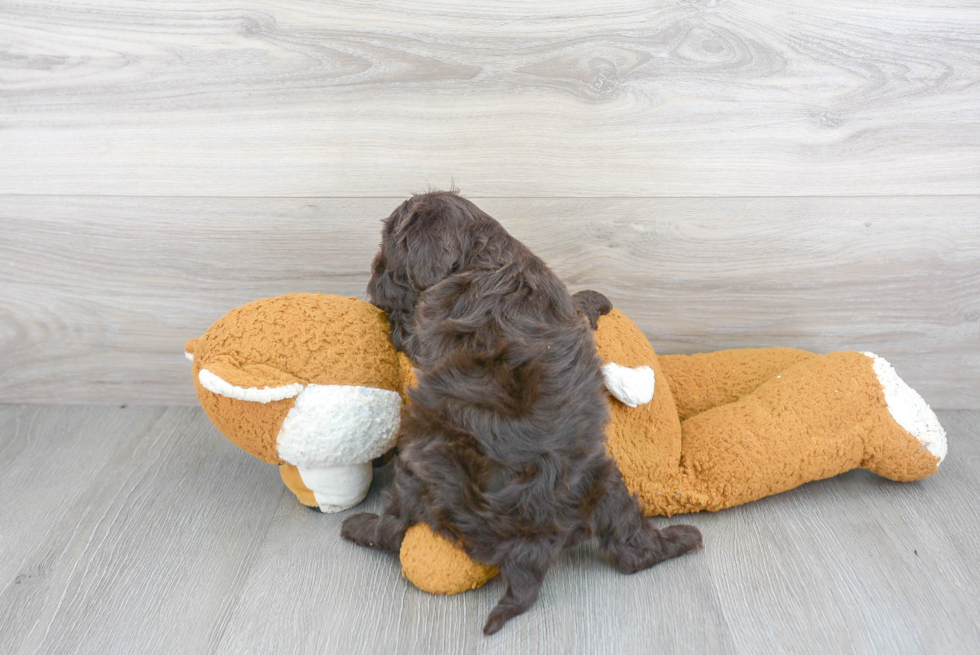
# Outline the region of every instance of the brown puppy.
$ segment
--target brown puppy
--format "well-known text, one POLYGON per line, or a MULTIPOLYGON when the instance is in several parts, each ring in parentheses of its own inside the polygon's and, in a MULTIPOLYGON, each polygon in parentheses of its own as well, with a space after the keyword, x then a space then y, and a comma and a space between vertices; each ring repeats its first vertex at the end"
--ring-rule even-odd
POLYGON ((355 543, 398 552, 407 527, 420 521, 459 543, 474 560, 499 567, 507 588, 485 624, 484 633, 491 634, 535 603, 547 569, 563 549, 594 535, 619 571, 632 573, 700 547, 701 535, 693 526, 677 525, 658 531, 627 490, 617 468, 605 452, 603 427, 608 417, 601 370, 589 324, 608 308, 608 300, 593 291, 580 293, 581 313, 561 281, 540 260, 474 204, 453 193, 435 192, 411 197, 384 222, 381 247, 368 288, 372 303, 390 313, 393 344, 408 354, 420 371, 402 426, 393 485, 381 516, 362 512, 346 519, 341 535, 355 543))

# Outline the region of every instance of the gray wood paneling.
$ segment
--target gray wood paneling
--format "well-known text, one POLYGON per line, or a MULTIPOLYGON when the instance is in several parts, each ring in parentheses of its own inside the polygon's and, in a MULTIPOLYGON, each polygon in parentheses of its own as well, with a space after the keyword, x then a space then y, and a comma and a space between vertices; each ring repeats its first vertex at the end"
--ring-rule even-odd
POLYGON ((452 177, 473 195, 500 197, 601 196, 711 196, 977 194, 980 190, 980 15, 970 3, 705 1, 677 2, 449 3, 421 0, 402 2, 143 2, 136 0, 100 0, 83 4, 6 2, 0 8, 0 193, 253 196, 401 196, 428 184, 447 186, 452 177))
MULTIPOLYGON (((940 411, 939 416, 949 433, 950 453, 937 474, 921 482, 900 485, 859 470, 730 510, 670 519, 698 525, 705 537, 706 549, 629 577, 614 572, 588 544, 567 552, 550 572, 537 605, 489 639, 479 633, 487 614, 502 593, 499 581, 460 596, 440 597, 422 593, 401 578, 396 558, 341 541, 338 528, 346 514, 323 515, 300 506, 282 488, 276 469, 244 454, 219 435, 200 409, 39 407, 0 406, 0 650, 5 653, 207 652, 480 653, 707 653, 751 655, 777 653, 970 653, 980 641, 980 570, 976 565, 980 542, 980 474, 980 411, 940 411), (64 469, 73 458, 80 463, 74 475, 64 469)), ((353 511, 376 510, 391 470, 382 469, 366 502, 353 511)))
MULTIPOLYGON (((475 199, 551 265, 573 289, 594 288, 605 292, 644 329, 660 353, 691 352, 750 346, 794 346, 825 352, 841 349, 870 349, 891 360, 900 374, 936 407, 980 408, 980 211, 976 197, 911 197, 907 198, 578 199, 475 199)), ((395 199, 104 198, 0 196, 0 368, 0 402, 126 402, 195 404, 182 346, 232 307, 273 294, 317 291, 363 297, 371 258, 379 240, 380 221, 399 201, 395 199)))

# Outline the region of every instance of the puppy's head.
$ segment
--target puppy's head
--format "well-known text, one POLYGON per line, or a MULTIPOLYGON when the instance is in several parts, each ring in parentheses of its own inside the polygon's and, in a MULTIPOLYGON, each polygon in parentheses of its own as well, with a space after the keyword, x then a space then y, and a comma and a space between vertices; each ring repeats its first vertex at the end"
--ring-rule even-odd
POLYGON ((383 223, 381 248, 372 265, 372 276, 368 290, 373 300, 410 293, 418 294, 449 276, 463 265, 469 247, 470 227, 485 220, 486 215, 471 202, 452 192, 438 191, 416 195, 402 203, 383 223))

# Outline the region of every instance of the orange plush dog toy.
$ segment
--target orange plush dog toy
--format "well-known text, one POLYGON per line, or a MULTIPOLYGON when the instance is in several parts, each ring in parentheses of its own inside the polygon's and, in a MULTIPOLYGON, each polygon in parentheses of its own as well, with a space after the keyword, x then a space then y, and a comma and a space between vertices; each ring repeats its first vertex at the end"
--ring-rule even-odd
MULTIPOLYGON (((820 355, 788 348, 731 350, 699 355, 658 357, 638 327, 616 309, 600 318, 595 336, 610 397, 611 419, 607 427, 607 445, 632 493, 637 494, 648 515, 668 515, 731 507, 861 467, 895 481, 916 481, 935 473, 946 452, 946 435, 929 406, 880 358, 871 353, 843 352, 820 355)), ((385 315, 366 302, 333 296, 303 294, 260 300, 232 311, 199 338, 188 342, 199 399, 215 425, 237 445, 266 461, 280 464, 283 479, 302 503, 335 512, 358 503, 366 494, 371 478, 371 461, 394 444, 404 392, 415 380, 409 361, 391 347, 385 315)), ((407 532, 401 551, 403 574, 420 588, 436 593, 457 593, 484 584, 496 571, 473 561, 457 546, 420 524, 407 532)))

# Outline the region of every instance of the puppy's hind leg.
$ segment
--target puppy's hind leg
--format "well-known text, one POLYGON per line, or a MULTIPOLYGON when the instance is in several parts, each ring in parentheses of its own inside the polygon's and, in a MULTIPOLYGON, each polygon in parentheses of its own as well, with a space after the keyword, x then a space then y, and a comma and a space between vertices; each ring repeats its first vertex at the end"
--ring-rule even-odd
POLYGON ((555 554, 549 544, 532 542, 520 542, 510 547, 507 555, 499 565, 502 578, 507 586, 504 594, 490 613, 483 629, 484 635, 491 635, 501 629, 506 622, 528 610, 537 599, 547 570, 555 554))
POLYGON ((412 508, 420 506, 421 483, 396 460, 395 474, 391 490, 381 514, 361 513, 350 516, 342 523, 341 536, 345 539, 363 546, 381 549, 397 553, 400 549, 406 531, 416 521, 412 508))
POLYGON ((651 567, 661 562, 687 553, 702 547, 702 535, 696 527, 689 525, 675 525, 659 530, 654 527, 652 518, 642 516, 638 501, 630 495, 617 470, 609 478, 609 489, 598 505, 594 515, 595 533, 599 538, 602 549, 611 555, 614 567, 622 573, 634 573, 651 567))

